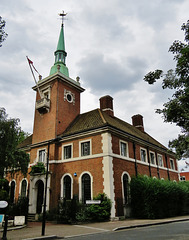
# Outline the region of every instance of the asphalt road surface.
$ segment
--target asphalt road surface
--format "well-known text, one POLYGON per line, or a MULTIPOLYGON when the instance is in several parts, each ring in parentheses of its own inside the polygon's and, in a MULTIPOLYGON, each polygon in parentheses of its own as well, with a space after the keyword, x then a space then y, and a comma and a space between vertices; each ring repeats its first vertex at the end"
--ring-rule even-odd
POLYGON ((123 230, 115 232, 108 232, 97 234, 88 235, 73 237, 69 237, 69 239, 78 240, 189 240, 189 221, 185 221, 187 222, 179 222, 167 224, 157 225, 149 227, 133 228, 134 229, 123 230))

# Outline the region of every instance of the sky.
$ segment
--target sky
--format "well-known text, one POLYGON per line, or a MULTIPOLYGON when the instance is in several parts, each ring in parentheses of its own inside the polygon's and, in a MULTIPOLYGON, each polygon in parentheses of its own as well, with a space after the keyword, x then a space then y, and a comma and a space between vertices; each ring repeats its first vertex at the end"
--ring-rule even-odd
MULTIPOLYGON (((60 31, 61 20, 58 14, 63 11, 67 14, 64 24, 65 43, 67 55, 66 64, 69 70, 69 75, 73 80, 79 75, 82 88, 86 89, 81 98, 81 113, 99 108, 99 98, 105 95, 111 95, 114 100, 114 115, 131 124, 131 117, 136 114, 141 114, 143 118, 145 131, 167 147, 169 141, 177 137, 180 132, 179 128, 173 124, 164 123, 161 115, 155 113, 155 109, 161 109, 163 105, 174 93, 170 90, 162 90, 161 81, 153 85, 149 85, 142 80, 145 74, 156 69, 161 69, 165 72, 170 69, 175 67, 173 56, 168 50, 174 40, 184 41, 184 34, 180 26, 188 20, 189 0, 108 0, 104 1, 100 0, 52 0, 0 0, 0 15, 6 22, 5 32, 9 35, 0 48, 0 107, 4 107, 9 117, 19 118, 21 129, 32 134, 35 104, 35 92, 31 89, 35 84, 26 57, 27 56, 33 61, 34 65, 43 78, 47 77, 54 62, 54 52, 56 48, 60 31)), ((184 165, 184 161, 179 163, 181 169, 184 165)))

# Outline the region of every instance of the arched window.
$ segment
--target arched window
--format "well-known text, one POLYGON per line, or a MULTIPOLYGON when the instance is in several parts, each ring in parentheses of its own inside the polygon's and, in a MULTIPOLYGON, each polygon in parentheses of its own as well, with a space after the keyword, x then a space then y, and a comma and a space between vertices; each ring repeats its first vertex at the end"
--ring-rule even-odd
POLYGON ((128 203, 129 197, 129 179, 128 174, 124 173, 123 178, 123 203, 126 204, 128 203))
POLYGON ((27 183, 28 182, 24 179, 22 180, 21 189, 21 197, 26 197, 27 183))
POLYGON ((13 203, 14 202, 15 192, 15 181, 12 181, 10 187, 10 203, 13 203))
POLYGON ((84 202, 85 204, 86 200, 91 200, 91 178, 89 174, 85 173, 84 175, 83 173, 82 180, 82 198, 83 204, 84 202))
POLYGON ((63 180, 64 181, 63 184, 63 198, 67 199, 71 199, 71 177, 68 175, 66 175, 63 180))

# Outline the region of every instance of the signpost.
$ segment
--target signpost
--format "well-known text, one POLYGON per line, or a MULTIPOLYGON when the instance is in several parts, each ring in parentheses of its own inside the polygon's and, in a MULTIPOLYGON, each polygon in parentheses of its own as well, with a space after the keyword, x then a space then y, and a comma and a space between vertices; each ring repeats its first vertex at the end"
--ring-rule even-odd
MULTIPOLYGON (((8 217, 6 213, 5 212, 5 217, 4 218, 5 222, 4 227, 2 240, 7 240, 6 233, 7 235, 7 231, 8 217)), ((6 208, 8 205, 9 204, 5 201, 0 201, 0 210, 2 208, 6 208)))

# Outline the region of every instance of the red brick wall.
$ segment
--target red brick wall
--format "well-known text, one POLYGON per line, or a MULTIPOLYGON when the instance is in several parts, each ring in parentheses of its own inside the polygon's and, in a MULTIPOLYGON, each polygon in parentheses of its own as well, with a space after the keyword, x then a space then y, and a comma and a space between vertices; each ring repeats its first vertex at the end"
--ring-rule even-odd
MULTIPOLYGON (((52 84, 52 86, 50 96, 51 104, 49 113, 41 114, 36 110, 35 109, 34 125, 33 132, 32 143, 35 143, 44 141, 50 139, 55 138, 55 130, 56 124, 55 126, 56 120, 56 106, 57 92, 58 82, 57 81, 52 84)), ((39 95, 37 92, 36 101, 39 97, 39 95)))
POLYGON ((93 196, 95 196, 99 193, 103 193, 103 183, 102 158, 97 158, 93 159, 90 159, 77 161, 61 163, 62 164, 51 164, 50 167, 52 174, 51 179, 52 177, 51 186, 51 190, 50 207, 53 208, 57 202, 60 196, 61 179, 62 177, 65 173, 69 173, 72 175, 73 181, 73 194, 77 194, 79 198, 79 178, 82 173, 86 171, 90 172, 93 178, 93 196), (77 177, 73 177, 75 172, 77 173, 77 177))
POLYGON ((80 92, 74 88, 71 87, 67 85, 61 81, 59 81, 57 90, 58 92, 58 100, 57 109, 58 111, 56 123, 57 125, 57 135, 61 134, 75 118, 79 113, 80 115, 80 92), (70 91, 75 94, 75 103, 70 103, 66 100, 64 100, 64 89, 67 89, 65 90, 70 91))
MULTIPOLYGON (((9 182, 9 183, 13 180, 15 180, 16 185, 14 186, 16 186, 15 189, 15 200, 16 202, 19 196, 19 191, 21 191, 20 186, 21 188, 20 184, 23 179, 24 179, 24 175, 19 171, 14 174, 13 175, 13 176, 9 173, 6 178, 9 182)), ((28 195, 29 183, 29 176, 28 174, 26 178, 28 183, 26 184, 28 184, 27 187, 27 193, 28 195)))
POLYGON ((113 161, 114 180, 114 185, 115 201, 116 215, 119 216, 117 215, 121 216, 124 215, 123 210, 123 201, 122 184, 121 179, 123 172, 127 172, 130 176, 130 177, 135 176, 135 167, 134 162, 131 162, 123 160, 116 158, 114 158, 113 161))
MULTIPOLYGON (((33 137, 32 142, 35 143, 55 138, 58 135, 62 133, 75 118, 80 112, 80 92, 76 89, 73 87, 71 87, 62 81, 56 80, 52 83, 51 82, 50 98, 51 104, 49 112, 48 112, 44 114, 40 114, 36 109, 35 112, 34 122, 33 137), (70 103, 66 100, 64 100, 64 88, 65 90, 70 91, 75 94, 75 103, 70 103)), ((39 95, 37 92, 36 99, 36 100, 39 99, 39 95)))

